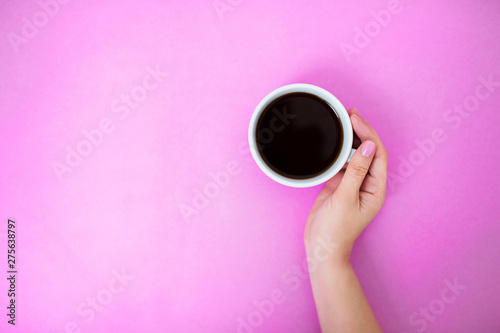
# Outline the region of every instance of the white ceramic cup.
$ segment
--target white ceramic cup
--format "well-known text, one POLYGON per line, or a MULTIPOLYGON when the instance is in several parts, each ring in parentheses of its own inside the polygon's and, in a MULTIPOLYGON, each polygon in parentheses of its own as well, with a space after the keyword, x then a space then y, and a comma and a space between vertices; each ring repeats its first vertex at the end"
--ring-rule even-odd
POLYGON ((350 159, 356 149, 352 149, 353 139, 353 131, 349 116, 345 108, 336 97, 324 89, 313 85, 300 83, 283 86, 273 91, 264 98, 257 106, 251 118, 249 126, 248 137, 250 150, 253 157, 260 169, 269 177, 275 181, 286 186, 302 188, 315 186, 325 182, 337 174, 350 159), (268 105, 281 96, 291 93, 299 93, 297 92, 308 93, 317 96, 329 104, 340 119, 343 131, 343 144, 339 155, 333 164, 321 174, 307 179, 294 179, 286 177, 275 172, 265 163, 260 154, 257 147, 256 126, 261 115, 268 105))

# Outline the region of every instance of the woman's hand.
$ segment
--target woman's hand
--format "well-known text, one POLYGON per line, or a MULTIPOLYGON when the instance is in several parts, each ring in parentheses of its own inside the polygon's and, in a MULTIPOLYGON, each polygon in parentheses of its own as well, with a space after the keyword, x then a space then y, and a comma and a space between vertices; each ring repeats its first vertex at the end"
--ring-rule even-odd
POLYGON ((348 110, 354 131, 362 143, 352 157, 345 171, 341 171, 328 182, 318 196, 312 208, 306 225, 305 236, 306 249, 310 250, 319 237, 328 237, 340 258, 348 259, 354 242, 359 235, 380 210, 385 199, 387 167, 387 153, 379 137, 375 131, 359 114, 355 108, 348 110))
POLYGON ((304 239, 308 258, 316 259, 316 265, 310 266, 310 279, 319 319, 323 333, 363 332, 368 333, 378 333, 382 331, 365 296, 349 259, 354 242, 359 235, 380 210, 385 199, 387 166, 387 153, 377 134, 355 109, 350 109, 349 112, 354 131, 362 142, 348 164, 347 169, 329 180, 318 196, 312 208, 307 222, 304 239), (319 249, 324 248, 325 238, 328 243, 327 256, 318 257, 319 249))

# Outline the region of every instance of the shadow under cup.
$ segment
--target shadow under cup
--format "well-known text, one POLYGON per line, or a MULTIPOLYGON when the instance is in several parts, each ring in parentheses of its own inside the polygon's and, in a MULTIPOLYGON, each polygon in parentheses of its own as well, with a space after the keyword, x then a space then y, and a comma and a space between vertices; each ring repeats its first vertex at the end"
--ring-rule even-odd
POLYGON ((302 180, 309 179, 319 176, 332 167, 339 157, 343 147, 344 133, 340 117, 334 107, 323 99, 314 94, 303 92, 288 92, 273 99, 263 109, 258 118, 254 135, 257 150, 260 157, 269 168, 277 174, 292 180, 302 180))

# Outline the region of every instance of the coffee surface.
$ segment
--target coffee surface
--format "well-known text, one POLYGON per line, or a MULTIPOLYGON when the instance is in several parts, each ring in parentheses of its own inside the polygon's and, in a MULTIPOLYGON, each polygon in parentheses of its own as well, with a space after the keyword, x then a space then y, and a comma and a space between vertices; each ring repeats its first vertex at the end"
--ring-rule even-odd
POLYGON ((339 117, 331 106, 325 101, 314 95, 306 93, 290 93, 277 98, 263 110, 256 127, 256 133, 258 150, 265 163, 273 170, 283 176, 294 179, 305 179, 314 177, 322 173, 330 167, 338 157, 342 147, 343 133, 339 117))

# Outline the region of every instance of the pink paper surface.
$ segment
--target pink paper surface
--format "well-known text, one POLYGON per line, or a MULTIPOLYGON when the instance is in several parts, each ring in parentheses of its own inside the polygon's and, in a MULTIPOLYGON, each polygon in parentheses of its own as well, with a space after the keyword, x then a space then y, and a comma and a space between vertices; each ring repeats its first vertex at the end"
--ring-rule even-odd
POLYGON ((246 145, 248 121, 259 100, 278 86, 299 82, 316 84, 332 92, 347 107, 355 106, 379 133, 389 153, 389 183, 385 206, 356 243, 351 259, 371 306, 385 332, 500 332, 500 212, 499 199, 500 47, 500 1, 243 1, 239 0, 203 1, 5 1, 0 4, 0 136, 2 160, 0 170, 0 332, 320 332, 305 262, 302 236, 308 212, 321 186, 307 189, 287 188, 268 179, 251 158, 246 145), (8 324, 7 226, 8 218, 16 222, 16 326, 8 324), (281 295, 279 304, 268 306, 272 295, 281 295), (122 102, 132 94, 136 101, 122 102))

